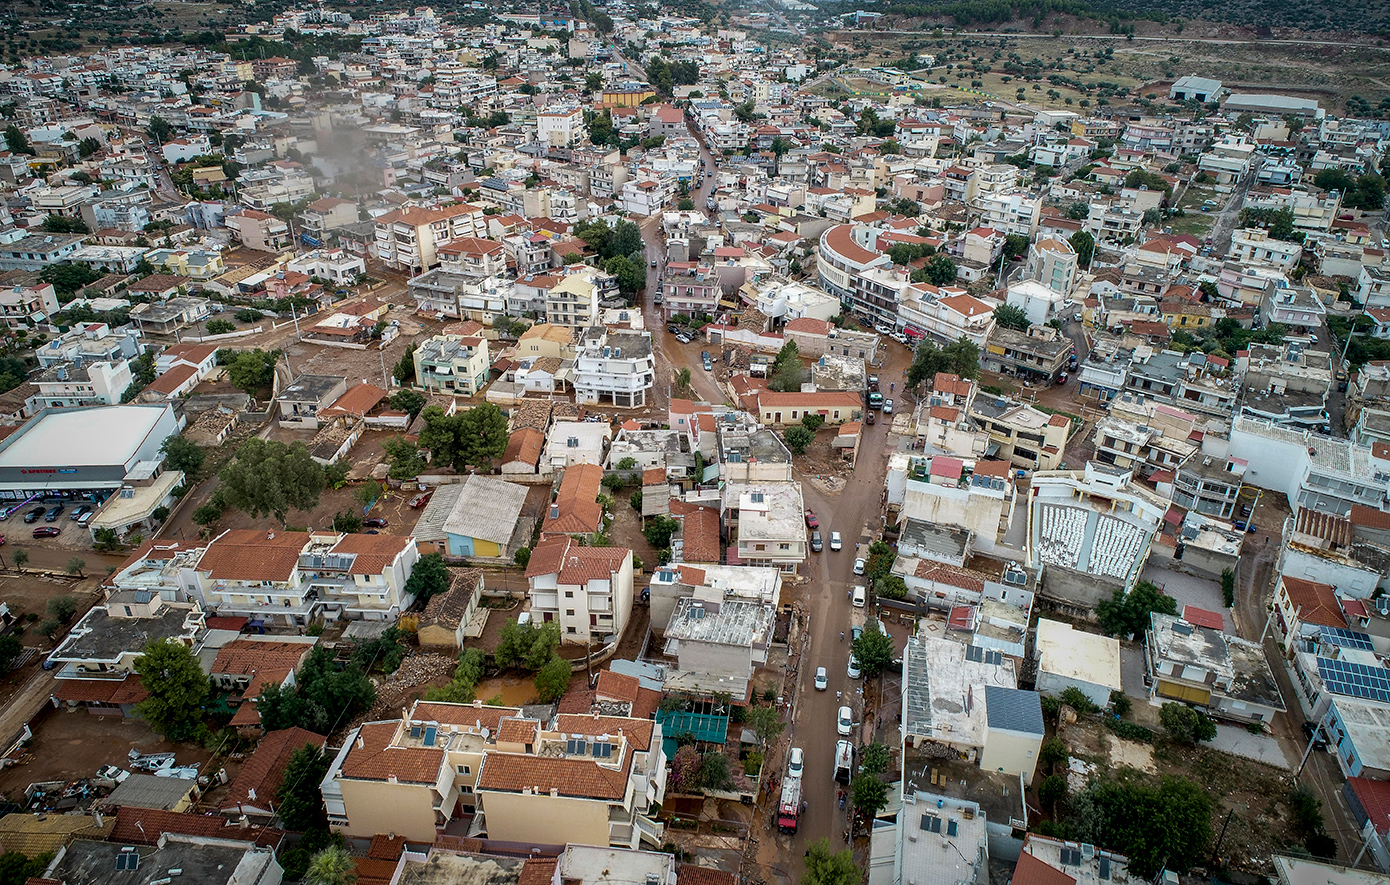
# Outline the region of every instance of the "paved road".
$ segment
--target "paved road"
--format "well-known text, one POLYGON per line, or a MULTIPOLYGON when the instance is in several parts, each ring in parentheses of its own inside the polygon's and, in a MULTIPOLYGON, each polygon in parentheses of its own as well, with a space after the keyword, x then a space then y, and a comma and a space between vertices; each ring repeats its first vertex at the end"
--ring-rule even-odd
MULTIPOLYGON (((1074 38, 1134 42, 1187 43, 1221 45, 1286 45, 1298 47, 1311 46, 1327 46, 1345 48, 1354 46, 1359 49, 1376 50, 1388 50, 1390 46, 1331 40, 1257 39, 1205 38, 1176 36, 1168 37, 1157 37, 1103 34, 1083 34, 1079 35, 1066 35, 1074 38)), ((998 37, 1014 39, 1057 39, 1050 33, 1024 33, 957 30, 953 34, 958 37, 998 37)), ((922 30, 875 29, 867 31, 834 31, 835 39, 862 39, 867 35, 882 34, 919 36, 930 32, 922 30)))
POLYGON ((1213 255, 1222 255, 1228 252, 1234 230, 1238 222, 1240 211, 1247 196, 1256 179, 1257 168, 1252 168, 1250 173, 1242 180, 1233 193, 1229 195, 1226 202, 1218 214, 1211 233, 1213 255))

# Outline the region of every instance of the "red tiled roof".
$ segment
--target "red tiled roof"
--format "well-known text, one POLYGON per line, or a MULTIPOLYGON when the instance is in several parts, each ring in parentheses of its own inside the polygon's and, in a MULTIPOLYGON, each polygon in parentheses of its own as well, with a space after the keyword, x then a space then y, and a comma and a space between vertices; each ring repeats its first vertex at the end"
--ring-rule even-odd
POLYGON ((1182 612, 1182 619, 1190 624, 1220 631, 1224 630, 1224 620, 1221 613, 1204 609, 1190 605, 1184 605, 1182 612))
POLYGON ((363 417, 388 396, 387 391, 370 383, 362 383, 350 388, 329 406, 324 411, 325 416, 330 417, 341 414, 363 417))
POLYGON ((710 507, 697 506, 682 517, 683 528, 682 532, 684 559, 689 562, 715 564, 719 562, 721 525, 718 512, 710 507))
POLYGON ((1013 876, 1012 885, 1076 885, 1077 880, 1070 875, 1048 864, 1025 850, 1019 857, 1013 876))
POLYGON ((990 579, 989 575, 974 570, 924 559, 918 562, 914 574, 917 578, 943 583, 955 587, 976 592, 983 592, 986 580, 990 579))
POLYGON ((689 864, 682 864, 677 867, 677 880, 676 885, 736 885, 737 878, 734 874, 713 868, 689 864))
POLYGON ((397 861, 405 849, 406 839, 402 836, 393 836, 385 834, 376 834, 372 838, 368 851, 368 857, 381 860, 397 861))
POLYGON ((558 574, 559 583, 570 585, 582 584, 592 580, 606 580, 623 566, 623 562, 632 554, 628 548, 604 548, 580 547, 569 535, 540 542, 533 552, 526 571, 527 578, 543 575, 558 574))
POLYGON ((603 475, 603 468, 595 464, 579 464, 566 469, 555 501, 548 508, 542 528, 542 536, 551 533, 574 534, 587 534, 597 531, 601 525, 604 510, 597 500, 603 475))
POLYGON ((1355 526, 1384 530, 1390 528, 1390 512, 1367 507, 1359 504, 1353 504, 1349 518, 1350 523, 1355 526))
POLYGON ((345 778, 360 780, 385 781, 393 777, 404 783, 432 784, 437 781, 445 753, 441 748, 399 747, 390 745, 401 723, 395 721, 363 724, 341 767, 342 774, 345 778))
POLYGON ((179 363, 158 377, 146 387, 145 391, 161 394, 166 397, 173 395, 187 380, 195 376, 198 371, 197 367, 184 363, 179 363))
POLYGON ((509 438, 507 447, 500 464, 522 463, 534 467, 538 462, 544 447, 545 437, 540 431, 530 427, 524 427, 513 432, 509 438))
POLYGON ((553 881, 556 868, 558 864, 558 858, 534 857, 528 857, 523 864, 516 885, 550 885, 553 881))
POLYGON ((1371 820, 1379 834, 1385 835, 1390 832, 1390 782, 1360 777, 1350 777, 1346 782, 1359 806, 1358 820, 1371 820))
POLYGON ((106 841, 132 845, 155 845, 164 833, 174 833, 251 842, 263 846, 277 847, 284 834, 281 830, 256 825, 244 826, 232 824, 218 816, 177 813, 163 810, 124 806, 117 812, 115 823, 106 841))
POLYGON ((480 770, 477 788, 479 792, 494 791, 515 792, 534 787, 541 793, 555 791, 557 795, 612 800, 621 799, 625 794, 633 753, 625 754, 621 768, 616 770, 604 767, 589 759, 540 757, 517 754, 491 753, 486 756, 480 770))
POLYGON ((1330 585, 1323 583, 1304 580, 1285 575, 1281 579, 1289 600, 1295 611, 1299 612, 1298 619, 1305 624, 1317 626, 1346 627, 1346 620, 1335 594, 1330 585))
POLYGON ((306 745, 322 748, 326 738, 304 729, 293 727, 266 734, 242 766, 221 805, 223 812, 236 810, 242 803, 260 808, 278 807, 277 793, 291 756, 306 745))
POLYGON ((211 543, 198 564, 200 571, 206 571, 212 580, 287 581, 297 564, 300 553, 309 540, 308 532, 271 532, 233 529, 225 532, 211 543))

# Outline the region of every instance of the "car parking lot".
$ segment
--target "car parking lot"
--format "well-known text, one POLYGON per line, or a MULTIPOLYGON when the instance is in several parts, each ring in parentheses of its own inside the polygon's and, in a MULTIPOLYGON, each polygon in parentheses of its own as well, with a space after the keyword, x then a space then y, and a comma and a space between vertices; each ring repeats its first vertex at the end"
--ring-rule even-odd
POLYGON ((84 547, 91 545, 91 536, 86 526, 98 505, 87 502, 69 500, 60 502, 50 500, 41 502, 36 501, 22 506, 9 505, 13 510, 0 519, 0 543, 21 544, 38 540, 63 546, 84 547))

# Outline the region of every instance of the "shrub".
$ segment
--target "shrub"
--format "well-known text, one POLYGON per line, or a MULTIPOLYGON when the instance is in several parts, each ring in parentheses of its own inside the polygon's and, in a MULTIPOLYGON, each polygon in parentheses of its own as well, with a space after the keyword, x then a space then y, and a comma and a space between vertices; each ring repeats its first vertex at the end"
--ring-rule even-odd
POLYGON ((1099 707, 1091 701, 1089 697, 1077 687, 1071 686, 1060 693, 1059 699, 1062 703, 1072 707, 1080 714, 1093 714, 1099 711, 1099 707))
POLYGON ((1120 690, 1113 690, 1110 695, 1110 705, 1112 710, 1116 715, 1121 716, 1127 715, 1132 707, 1132 702, 1130 698, 1120 690))

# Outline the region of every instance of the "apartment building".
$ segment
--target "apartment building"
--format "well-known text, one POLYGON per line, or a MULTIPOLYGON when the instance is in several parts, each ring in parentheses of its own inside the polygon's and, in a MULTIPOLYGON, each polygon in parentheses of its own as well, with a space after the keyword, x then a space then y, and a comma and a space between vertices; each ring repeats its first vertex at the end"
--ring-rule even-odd
POLYGON ((350 200, 328 197, 310 203, 298 217, 301 235, 305 235, 319 241, 317 245, 323 245, 331 232, 359 222, 359 211, 356 203, 350 200))
POLYGON ((654 384, 654 361, 650 333, 612 332, 603 327, 591 327, 582 331, 575 360, 573 383, 577 401, 585 403, 611 402, 615 407, 635 407, 645 405, 648 392, 654 384))
POLYGON ((544 315, 547 324, 553 327, 562 327, 568 330, 582 330, 597 325, 601 301, 617 294, 616 280, 613 276, 587 265, 572 265, 558 282, 551 286, 545 294, 544 315))
POLYGON ((35 273, 24 271, 8 271, 0 274, 0 320, 11 330, 26 327, 45 320, 60 309, 54 286, 39 279, 35 273))
POLYGON ((1032 238, 1037 231, 1041 210, 1041 199, 1028 197, 1019 193, 991 193, 980 197, 978 204, 982 214, 981 223, 985 226, 1004 233, 1032 238))
POLYGON ((1150 696, 1201 706, 1219 718, 1247 723, 1268 723, 1286 707, 1269 663, 1260 645, 1223 632, 1220 615, 1208 620, 1209 613, 1186 606, 1182 617, 1155 612, 1150 614, 1150 625, 1145 634, 1145 660, 1150 696))
POLYGON ((1173 504, 1185 510, 1191 510, 1223 520, 1230 520, 1238 516, 1237 507, 1244 476, 1248 465, 1241 459, 1219 457, 1199 452, 1187 460, 1178 468, 1173 481, 1173 504))
POLYGON ((1070 433, 1070 421, 1063 416, 1046 414, 1030 405, 999 397, 977 395, 969 406, 968 417, 989 435, 991 442, 998 446, 997 457, 1021 468, 1037 470, 1051 470, 1060 465, 1070 433))
POLYGON ((543 145, 549 148, 568 148, 580 146, 588 142, 588 134, 582 107, 560 108, 543 111, 537 115, 537 140, 543 145))
POLYGON ((1052 291, 1069 297, 1075 287, 1078 270, 1078 261, 1075 251, 1067 241, 1059 238, 1047 237, 1030 244, 1025 271, 1027 277, 1040 283, 1052 291))
POLYGON ((1298 263, 1303 253, 1302 244, 1271 238, 1267 230, 1256 228, 1245 228, 1235 232, 1232 236, 1228 257, 1243 264, 1256 264, 1268 266, 1286 273, 1291 271, 1298 263))
POLYGON ((533 551, 526 570, 532 617, 542 622, 558 623, 562 641, 574 643, 606 642, 610 637, 622 635, 630 616, 633 597, 633 560, 631 551, 626 548, 581 546, 574 538, 567 535, 543 540, 533 551))
POLYGON ((289 226, 283 221, 273 215, 253 209, 243 209, 236 214, 226 216, 225 225, 232 233, 234 238, 247 248, 258 251, 277 253, 289 248, 291 241, 289 226))
POLYGON ((365 723, 352 731, 321 783, 331 829, 346 835, 367 838, 388 832, 418 842, 433 842, 451 822, 472 815, 466 831, 470 836, 520 844, 534 842, 538 833, 555 842, 634 849, 643 843, 660 847, 664 830, 654 817, 664 798, 666 774, 661 725, 651 720, 583 714, 559 714, 549 722, 525 718, 517 708, 419 701, 399 719, 365 723))
POLYGON ((903 290, 898 312, 904 334, 913 340, 929 336, 938 344, 947 344, 966 338, 982 348, 994 329, 993 307, 959 288, 947 287, 940 288, 924 283, 910 285, 903 290))
POLYGON ((155 547, 112 577, 117 586, 140 586, 161 591, 172 590, 182 598, 194 598, 203 610, 219 615, 246 617, 262 623, 301 628, 316 619, 393 620, 413 602, 404 587, 419 555, 411 538, 389 535, 227 530, 187 557, 182 555, 184 549, 155 547))
POLYGON ((700 266, 688 271, 673 271, 673 266, 668 264, 666 273, 661 282, 664 301, 663 309, 667 320, 679 312, 688 316, 708 315, 712 316, 719 312, 719 301, 722 291, 718 276, 708 266, 700 266))
POLYGON ((729 564, 775 567, 784 572, 794 572, 806 557, 808 548, 803 499, 799 483, 787 481, 730 481, 723 490, 721 505, 724 522, 729 534, 730 554, 729 564))
POLYGON ((475 396, 488 382, 491 363, 487 338, 480 335, 471 336, 447 334, 433 336, 420 344, 413 353, 416 384, 428 393, 468 396, 475 396))
POLYGON ((1073 348, 1072 341, 1054 328, 1034 325, 1024 332, 996 324, 981 355, 981 369, 1031 380, 1050 382, 1067 367, 1073 348))
POLYGON ((67 408, 119 404, 123 393, 133 380, 128 361, 120 360, 111 362, 102 361, 80 364, 62 363, 48 367, 30 380, 38 390, 26 400, 25 415, 34 415, 45 408, 67 408))
POLYGON ((439 264, 438 247, 451 241, 466 238, 487 238, 486 220, 482 208, 464 203, 435 209, 411 207, 386 213, 374 220, 374 248, 376 257, 391 269, 418 274, 439 264))

